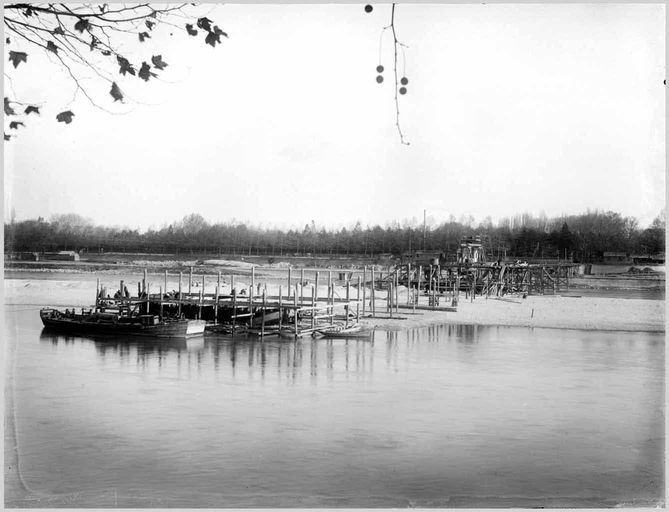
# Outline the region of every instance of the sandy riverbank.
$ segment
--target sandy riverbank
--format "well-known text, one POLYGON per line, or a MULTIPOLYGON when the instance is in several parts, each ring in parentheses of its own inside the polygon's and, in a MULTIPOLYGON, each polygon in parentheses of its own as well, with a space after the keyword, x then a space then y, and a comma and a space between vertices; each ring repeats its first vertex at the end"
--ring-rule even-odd
MULTIPOLYGON (((511 296, 503 300, 481 297, 471 302, 462 295, 456 312, 433 310, 413 310, 401 308, 394 316, 403 318, 387 318, 385 292, 377 291, 376 313, 385 318, 364 318, 363 323, 383 329, 398 329, 437 324, 470 324, 627 331, 665 331, 665 300, 655 300, 594 297, 530 296, 525 299, 511 296)), ((12 307, 25 306, 30 307, 49 306, 70 307, 90 306, 94 299, 96 286, 94 276, 89 279, 82 279, 80 275, 63 275, 61 279, 37 274, 28 278, 24 273, 17 280, 6 275, 4 282, 4 303, 12 307)), ((277 294, 281 283, 277 281, 268 283, 268 294, 277 294)), ((204 285, 211 294, 215 285, 215 278, 208 278, 204 285)), ((235 284, 238 290, 249 286, 248 279, 238 279, 235 284)), ((401 289, 399 304, 406 304, 406 289, 401 289)), ((336 296, 345 297, 346 291, 344 287, 336 287, 336 296)), ((111 289, 119 283, 114 277, 105 282, 111 289)), ((325 296, 328 287, 319 285, 319 296, 325 296)), ((177 289, 178 283, 170 279, 167 289, 177 289)), ((163 281, 157 278, 151 281, 156 290, 163 281)), ((305 287, 305 297, 311 297, 311 287, 305 287)), ((222 294, 229 290, 229 282, 222 286, 222 294)), ((420 305, 427 306, 427 297, 421 297, 420 305)), ((350 294, 355 297, 357 292, 353 289, 350 294)), ((442 306, 447 305, 446 300, 442 299, 442 306)))
POLYGON ((376 319, 364 319, 365 324, 397 329, 435 324, 465 324, 515 326, 597 330, 663 332, 665 328, 665 300, 625 299, 592 297, 530 296, 525 299, 514 297, 504 300, 477 298, 472 302, 468 300, 461 301, 456 312, 434 311, 416 311, 415 315, 411 310, 400 309, 399 315, 407 320, 384 319, 380 321, 376 319))

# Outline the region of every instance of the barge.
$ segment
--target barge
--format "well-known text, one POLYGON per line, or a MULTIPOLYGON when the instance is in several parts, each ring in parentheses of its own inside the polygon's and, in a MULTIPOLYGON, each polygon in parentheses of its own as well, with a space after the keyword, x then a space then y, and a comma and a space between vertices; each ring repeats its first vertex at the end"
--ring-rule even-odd
POLYGON ((42 308, 40 312, 40 318, 46 328, 74 333, 93 334, 117 334, 152 337, 169 338, 185 338, 204 334, 205 322, 201 320, 190 320, 179 318, 160 317, 152 314, 123 314, 123 312, 103 312, 97 309, 86 311, 82 310, 81 314, 75 313, 74 309, 62 311, 54 308, 42 308))

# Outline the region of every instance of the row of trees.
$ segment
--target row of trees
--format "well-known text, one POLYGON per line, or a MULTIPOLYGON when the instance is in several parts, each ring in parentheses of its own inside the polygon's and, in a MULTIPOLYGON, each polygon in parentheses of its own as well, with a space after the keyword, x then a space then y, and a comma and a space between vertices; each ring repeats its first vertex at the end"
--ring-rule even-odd
POLYGON ((424 231, 422 226, 395 223, 384 226, 363 227, 359 222, 352 228, 329 229, 317 227, 313 222, 300 230, 284 230, 253 227, 240 222, 209 224, 200 214, 192 214, 161 229, 144 232, 123 228, 99 226, 76 214, 58 215, 47 221, 41 218, 5 224, 5 252, 72 250, 92 252, 204 253, 285 255, 294 254, 355 254, 372 256, 385 253, 399 254, 419 250, 454 253, 461 237, 474 234, 485 236, 492 257, 540 258, 571 257, 578 261, 601 261, 605 252, 653 254, 664 251, 665 239, 664 211, 645 229, 640 228, 637 219, 612 212, 589 211, 583 214, 550 218, 525 214, 500 220, 495 226, 489 219, 477 225, 466 219, 448 221, 424 231))

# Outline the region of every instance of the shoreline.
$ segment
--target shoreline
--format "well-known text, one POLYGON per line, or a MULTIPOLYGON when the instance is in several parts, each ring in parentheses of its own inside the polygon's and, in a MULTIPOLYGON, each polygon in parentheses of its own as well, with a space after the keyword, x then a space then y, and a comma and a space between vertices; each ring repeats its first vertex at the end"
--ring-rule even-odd
POLYGON ((510 303, 484 298, 476 299, 474 303, 459 304, 457 312, 437 311, 422 311, 414 313, 400 309, 398 316, 406 319, 396 319, 365 317, 360 320, 363 325, 388 330, 398 330, 436 325, 464 325, 498 327, 514 327, 617 332, 645 332, 652 333, 665 332, 665 301, 646 299, 615 299, 592 297, 575 299, 558 295, 549 297, 545 296, 526 297, 521 304, 510 303))
MULTIPOLYGON (((646 332, 665 332, 665 299, 573 296, 577 289, 571 289, 568 295, 531 295, 524 299, 517 296, 507 296, 503 299, 478 297, 473 302, 462 294, 456 312, 442 310, 420 309, 414 313, 411 308, 401 307, 390 319, 386 309, 386 291, 376 291, 376 310, 378 317, 363 316, 361 311, 360 324, 385 330, 399 330, 446 324, 588 330, 646 332)), ((9 307, 20 306, 89 307, 95 294, 95 272, 85 277, 78 273, 59 272, 55 274, 38 272, 15 278, 4 276, 4 304, 9 307)), ((276 293, 281 280, 268 276, 264 276, 268 285, 268 291, 276 293)), ((399 305, 407 304, 407 289, 401 286, 399 296, 399 305)), ((247 286, 245 276, 239 276, 240 280, 236 282, 239 287, 247 286)), ((427 297, 422 295, 419 306, 427 306, 427 297)), ((104 281, 115 281, 114 276, 103 276, 104 281)), ((345 294, 345 288, 338 285, 337 290, 339 294, 345 294)), ((442 297, 442 307, 448 304, 446 298, 442 297)), ((326 292, 319 285, 319 296, 326 292)), ((131 269, 127 269, 127 274, 135 274, 131 269)), ((207 287, 216 284, 209 280, 207 287)), ((369 300, 366 309, 369 314, 369 300)))

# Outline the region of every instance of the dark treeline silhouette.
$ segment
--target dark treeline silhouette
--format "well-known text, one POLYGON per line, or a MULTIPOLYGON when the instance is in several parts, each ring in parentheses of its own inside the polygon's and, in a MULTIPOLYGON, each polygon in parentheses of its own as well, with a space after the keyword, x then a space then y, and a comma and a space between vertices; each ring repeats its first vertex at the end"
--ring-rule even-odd
POLYGON ((423 230, 423 226, 394 223, 386 226, 363 227, 359 222, 352 228, 329 229, 317 227, 313 222, 302 229, 281 230, 252 227, 239 222, 209 224, 200 214, 191 214, 161 229, 144 232, 123 228, 99 226, 76 214, 56 215, 49 222, 41 218, 5 224, 5 252, 74 250, 92 253, 110 252, 256 254, 277 256, 284 255, 362 255, 371 256, 388 253, 397 254, 420 250, 454 253, 462 236, 479 234, 486 237, 489 250, 494 257, 521 258, 572 258, 576 261, 590 262, 601 261, 606 251, 630 254, 655 254, 664 251, 665 239, 664 211, 645 230, 639 227, 637 219, 609 211, 588 211, 583 214, 552 218, 524 214, 502 219, 495 225, 489 218, 476 225, 470 217, 457 220, 452 215, 448 222, 423 230))

